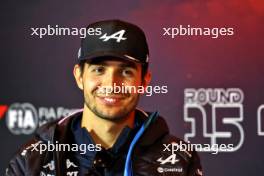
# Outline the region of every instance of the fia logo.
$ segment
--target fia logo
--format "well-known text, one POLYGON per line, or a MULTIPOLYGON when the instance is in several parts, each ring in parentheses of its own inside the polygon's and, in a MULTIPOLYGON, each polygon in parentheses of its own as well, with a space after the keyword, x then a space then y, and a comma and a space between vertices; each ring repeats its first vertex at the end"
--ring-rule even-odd
POLYGON ((14 103, 16 104, 12 104, 8 110, 7 114, 6 123, 9 130, 14 134, 29 134, 33 133, 38 126, 38 117, 37 112, 35 108, 32 104, 28 103, 14 103))
POLYGON ((173 154, 171 155, 167 158, 166 159, 162 159, 162 157, 161 157, 156 161, 160 162, 161 165, 163 165, 167 163, 175 164, 175 163, 179 162, 179 159, 177 159, 176 154, 173 154))
POLYGON ((121 40, 125 40, 128 39, 123 37, 123 36, 125 32, 125 30, 121 30, 117 32, 116 32, 111 35, 107 36, 107 33, 106 33, 98 39, 102 39, 102 41, 105 41, 103 42, 110 40, 111 39, 115 39, 117 43, 118 41, 118 44, 121 40))

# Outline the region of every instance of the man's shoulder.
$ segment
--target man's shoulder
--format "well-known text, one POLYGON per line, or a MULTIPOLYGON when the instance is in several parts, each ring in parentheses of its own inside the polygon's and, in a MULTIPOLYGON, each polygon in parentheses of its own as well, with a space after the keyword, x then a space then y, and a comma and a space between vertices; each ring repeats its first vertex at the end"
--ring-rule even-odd
POLYGON ((191 164, 194 160, 197 157, 199 161, 199 157, 195 149, 196 148, 190 148, 191 144, 178 137, 171 134, 169 130, 168 126, 164 117, 160 116, 148 127, 148 128, 142 138, 139 142, 139 145, 142 150, 139 150, 139 153, 137 153, 137 156, 147 162, 151 162, 156 161, 153 163, 160 164, 163 158, 164 159, 169 159, 167 160, 173 159, 181 161, 186 166, 191 164))
POLYGON ((187 162, 191 162, 190 161, 193 157, 193 155, 197 155, 196 151, 189 147, 191 144, 188 142, 184 141, 184 140, 169 133, 168 133, 164 135, 157 140, 153 144, 146 147, 148 152, 146 152, 150 154, 150 156, 170 156, 174 154, 175 154, 182 159, 187 162))
POLYGON ((81 109, 73 112, 67 116, 55 120, 47 123, 39 127, 36 132, 35 135, 44 141, 49 141, 53 140, 55 133, 60 136, 56 136, 59 138, 61 137, 60 135, 66 134, 68 130, 71 130, 71 123, 74 118, 78 116, 82 113, 82 109, 81 109), (57 134, 56 132, 57 130, 57 134))
POLYGON ((80 111, 76 111, 76 112, 71 114, 68 116, 46 123, 39 127, 35 133, 34 137, 20 147, 17 151, 14 156, 10 161, 6 172, 6 175, 15 175, 14 172, 17 175, 23 175, 27 174, 32 175, 37 175, 33 172, 40 170, 42 165, 44 161, 49 160, 54 157, 53 156, 53 152, 50 152, 46 150, 47 144, 49 143, 53 143, 56 131, 61 131, 57 134, 57 138, 59 138, 69 130, 69 128, 71 121, 72 117, 74 117, 80 111), (34 169, 33 169, 29 167, 34 167, 34 169))
MULTIPOLYGON (((28 168, 33 166, 37 167, 39 167, 42 165, 40 164, 44 158, 45 154, 42 154, 38 151, 40 151, 40 144, 44 142, 36 137, 33 138, 24 144, 19 148, 14 156, 10 161, 6 170, 6 175, 22 175, 31 174, 32 169, 30 169, 28 168)), ((39 169, 35 168, 33 168, 37 170, 39 169)))
POLYGON ((164 136, 160 142, 162 143, 163 148, 163 152, 171 154, 174 153, 180 155, 183 159, 187 161, 187 160, 191 159, 193 154, 196 154, 196 151, 191 148, 190 145, 191 145, 190 143, 185 141, 182 139, 171 134, 168 134, 164 136))
POLYGON ((196 151, 189 148, 185 148, 189 143, 177 137, 168 133, 157 140, 151 145, 145 146, 137 149, 134 155, 135 159, 134 166, 137 173, 149 173, 152 175, 158 175, 168 170, 168 172, 173 172, 172 175, 184 174, 185 175, 198 176, 202 175, 200 160, 198 155, 196 151), (169 169, 174 168, 174 171, 169 169))

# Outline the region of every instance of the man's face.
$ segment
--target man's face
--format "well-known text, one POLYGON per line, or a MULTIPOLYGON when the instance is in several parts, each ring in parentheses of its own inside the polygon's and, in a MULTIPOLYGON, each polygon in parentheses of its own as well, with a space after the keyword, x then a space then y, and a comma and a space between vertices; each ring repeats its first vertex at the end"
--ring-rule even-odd
POLYGON ((145 81, 147 80, 142 80, 142 68, 141 64, 135 62, 119 60, 115 59, 111 60, 103 60, 94 62, 86 63, 84 67, 83 72, 79 77, 75 75, 78 85, 82 89, 84 93, 85 105, 97 116, 105 119, 114 120, 120 119, 127 116, 131 112, 135 109, 139 99, 139 94, 135 92, 122 93, 111 93, 103 91, 104 89, 99 89, 105 87, 120 86, 133 86, 137 87, 142 85, 145 86, 145 81))

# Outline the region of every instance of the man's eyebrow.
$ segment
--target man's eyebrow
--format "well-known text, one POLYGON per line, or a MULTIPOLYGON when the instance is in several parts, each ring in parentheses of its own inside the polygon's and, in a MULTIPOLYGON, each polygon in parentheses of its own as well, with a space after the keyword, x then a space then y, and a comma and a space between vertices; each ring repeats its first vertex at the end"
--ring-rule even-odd
POLYGON ((104 62, 98 59, 99 60, 93 60, 89 62, 87 62, 88 68, 92 66, 104 66, 108 65, 104 62))
POLYGON ((131 62, 127 62, 126 63, 122 63, 119 65, 123 68, 128 67, 134 68, 132 69, 138 70, 138 68, 135 63, 131 62))
MULTIPOLYGON (((122 68, 128 67, 132 68, 136 70, 138 70, 138 68, 135 63, 131 62, 123 62, 125 63, 121 63, 117 65, 120 66, 122 68)), ((106 62, 100 61, 93 61, 95 62, 91 62, 88 64, 88 68, 94 65, 99 66, 108 66, 112 65, 106 62)))
POLYGON ((100 65, 101 66, 106 66, 110 65, 104 62, 90 62, 92 63, 88 63, 88 67, 96 65, 96 66, 100 65))

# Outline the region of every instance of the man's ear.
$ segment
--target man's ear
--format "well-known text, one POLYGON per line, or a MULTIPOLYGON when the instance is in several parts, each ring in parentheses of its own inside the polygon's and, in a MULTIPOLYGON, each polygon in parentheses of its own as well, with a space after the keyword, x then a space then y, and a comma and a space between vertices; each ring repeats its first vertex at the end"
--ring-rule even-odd
POLYGON ((83 81, 82 72, 80 67, 77 63, 74 67, 73 72, 73 74, 75 78, 77 84, 80 89, 83 90, 83 81))
POLYGON ((149 85, 152 77, 152 75, 150 71, 147 71, 143 79, 143 86, 146 87, 149 85))

